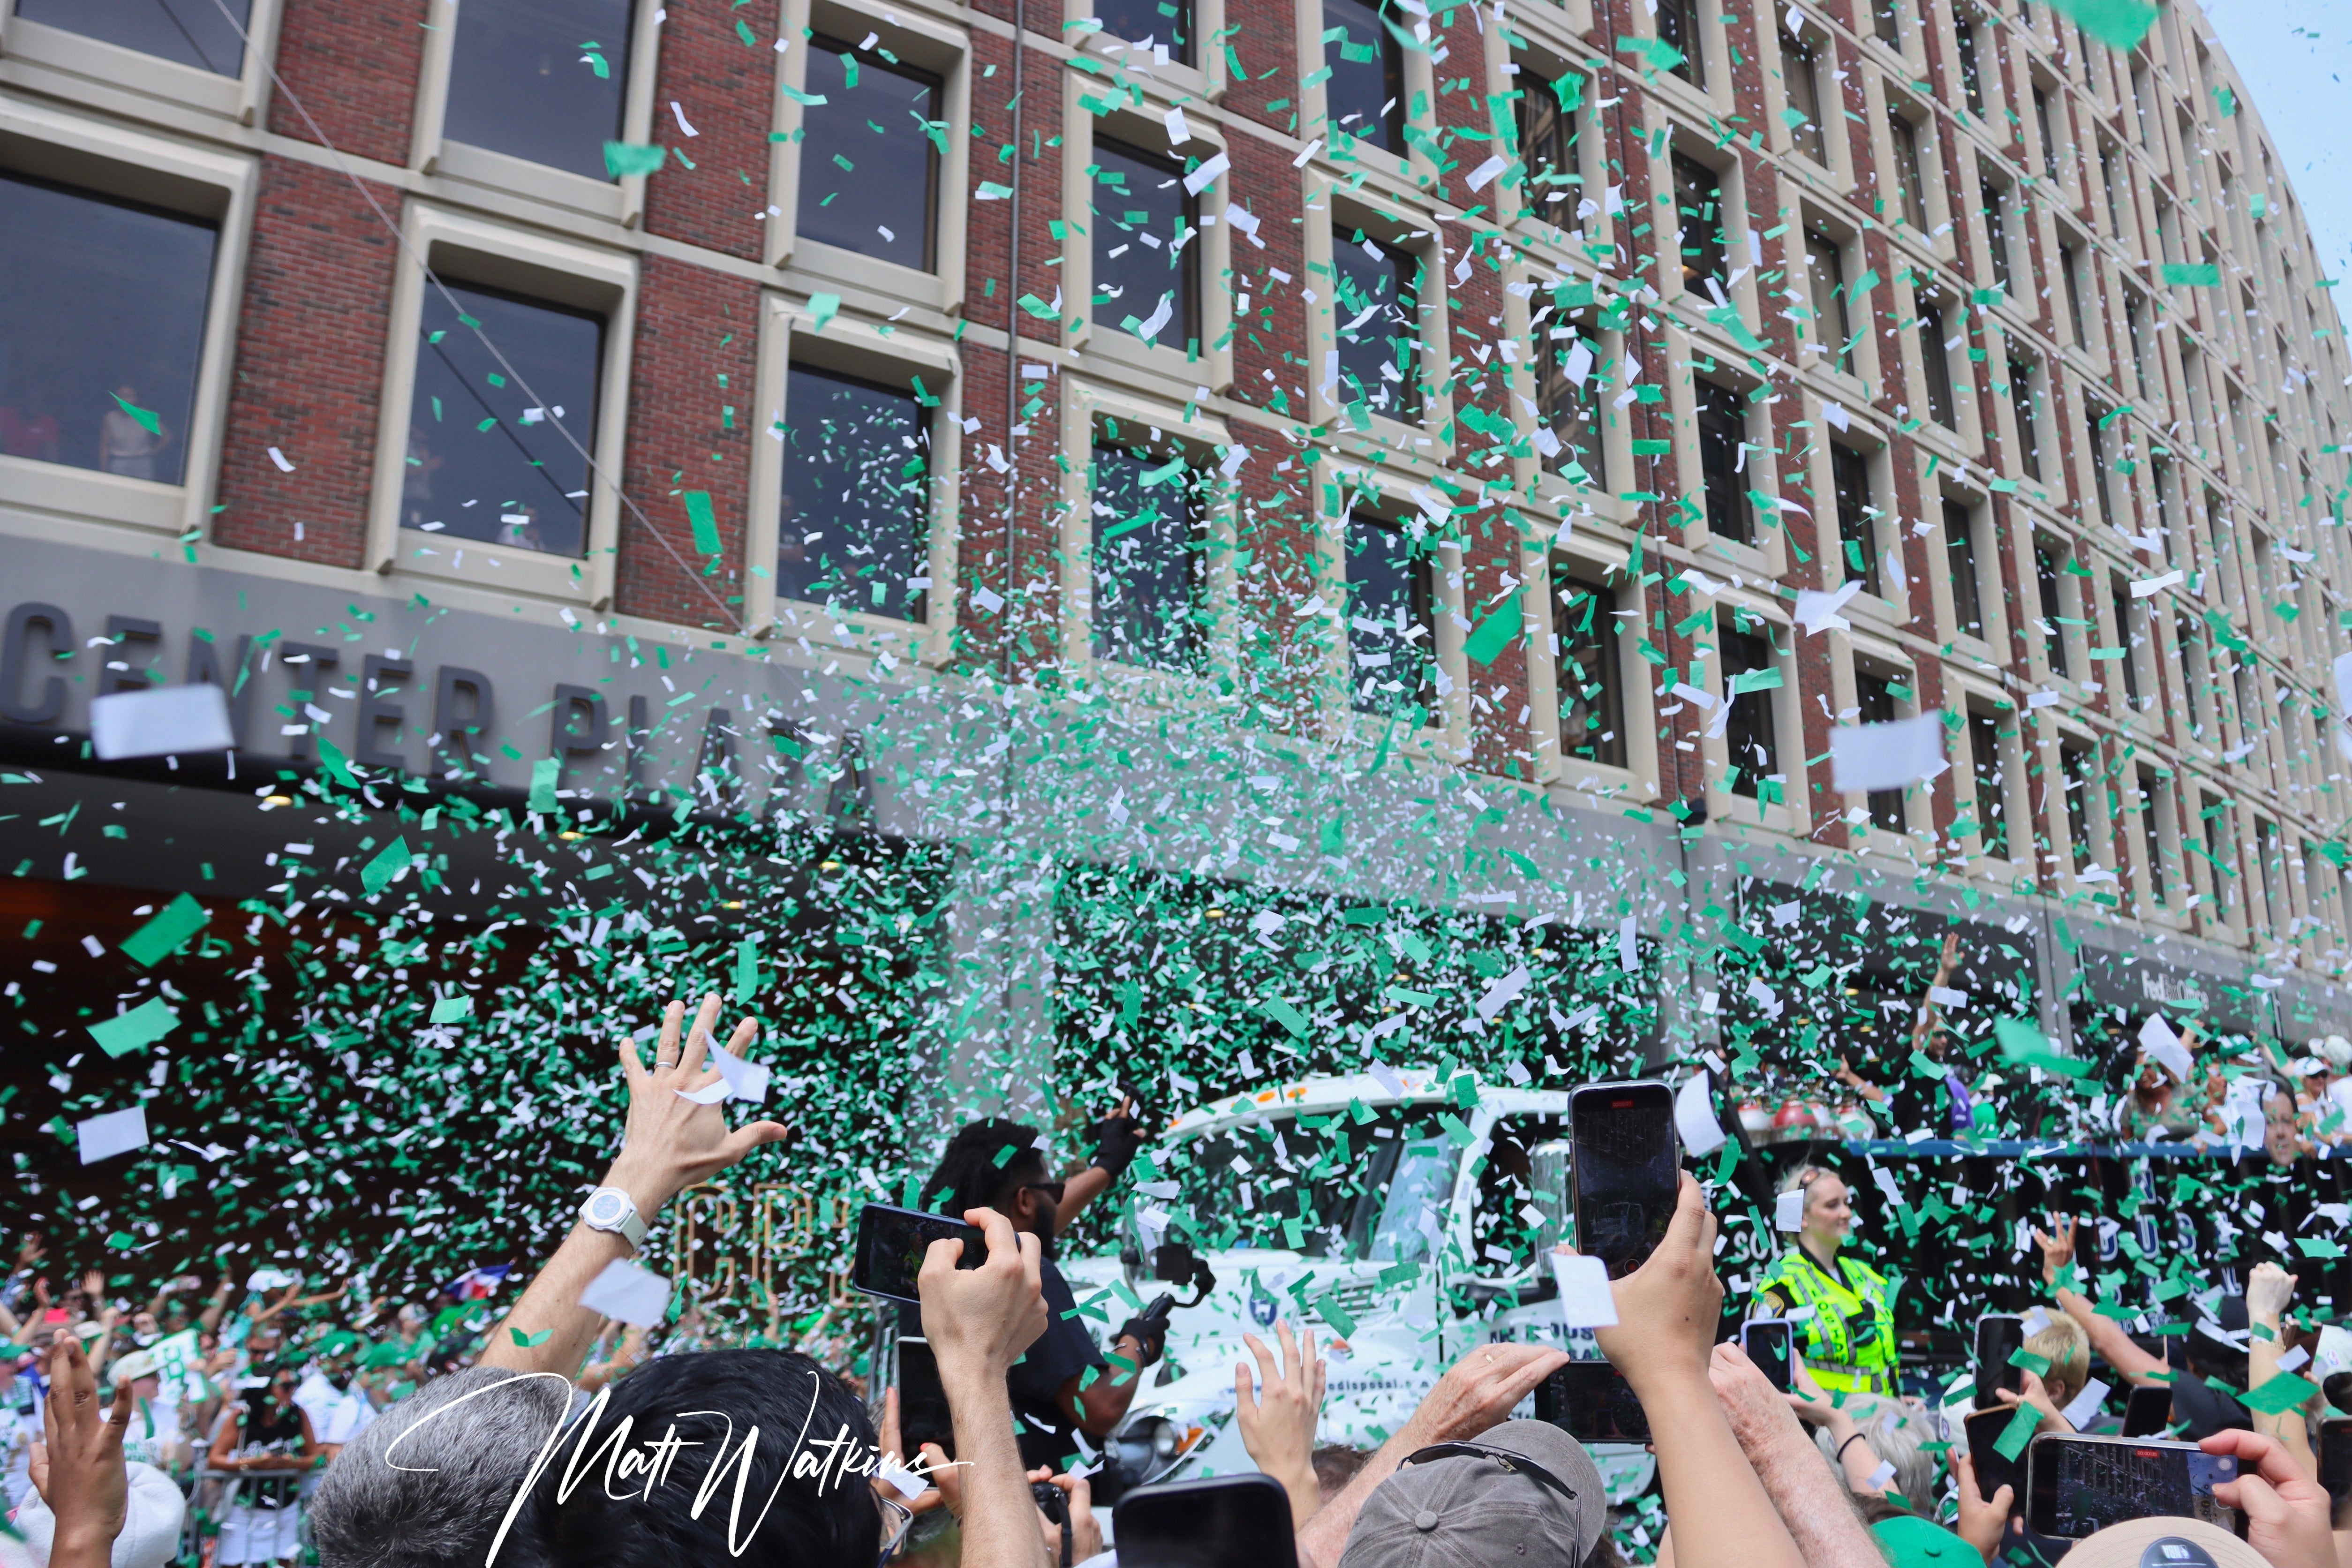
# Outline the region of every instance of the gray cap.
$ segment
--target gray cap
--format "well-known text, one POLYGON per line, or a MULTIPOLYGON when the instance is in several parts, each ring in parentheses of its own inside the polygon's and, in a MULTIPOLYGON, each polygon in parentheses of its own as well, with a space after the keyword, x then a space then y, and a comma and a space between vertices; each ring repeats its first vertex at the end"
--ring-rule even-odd
POLYGON ((1403 1468, 1382 1482, 1366 1501, 1346 1544, 1339 1568, 1488 1568, 1531 1562, 1572 1565, 1583 1563, 1607 1527, 1607 1500, 1601 1477, 1580 1442, 1547 1422, 1516 1419, 1471 1438, 1475 1446, 1521 1457, 1555 1478, 1575 1494, 1572 1500, 1523 1471, 1514 1472, 1501 1458, 1453 1455, 1403 1468))

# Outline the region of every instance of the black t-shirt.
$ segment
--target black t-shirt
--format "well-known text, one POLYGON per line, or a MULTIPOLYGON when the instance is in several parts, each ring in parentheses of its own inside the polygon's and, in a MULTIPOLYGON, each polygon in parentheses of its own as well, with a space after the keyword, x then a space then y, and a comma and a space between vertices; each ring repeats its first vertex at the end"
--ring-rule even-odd
POLYGON ((1085 1320, 1076 1315, 1074 1292, 1055 1263, 1048 1258, 1041 1264, 1041 1286, 1049 1319, 1045 1331, 1008 1373, 1008 1388, 1024 1466, 1052 1464, 1057 1471, 1066 1468, 1063 1461, 1076 1450, 1073 1427, 1058 1404, 1057 1392, 1069 1378, 1083 1375, 1086 1367, 1108 1368, 1085 1320))

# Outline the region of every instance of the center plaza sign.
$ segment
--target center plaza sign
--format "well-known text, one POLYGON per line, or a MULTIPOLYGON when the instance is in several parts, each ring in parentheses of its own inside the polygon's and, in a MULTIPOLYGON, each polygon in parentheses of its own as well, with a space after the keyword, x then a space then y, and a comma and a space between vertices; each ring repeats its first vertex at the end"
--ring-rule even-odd
POLYGON ((906 687, 854 682, 820 649, 817 668, 786 664, 776 652, 735 635, 528 623, 523 617, 212 568, 23 541, 12 546, 16 581, 37 592, 10 604, 0 625, 0 729, 86 735, 91 700, 147 686, 212 682, 226 691, 237 751, 229 766, 349 762, 369 768, 448 777, 586 802, 767 782, 769 794, 797 787, 812 748, 856 749, 856 731, 906 687))

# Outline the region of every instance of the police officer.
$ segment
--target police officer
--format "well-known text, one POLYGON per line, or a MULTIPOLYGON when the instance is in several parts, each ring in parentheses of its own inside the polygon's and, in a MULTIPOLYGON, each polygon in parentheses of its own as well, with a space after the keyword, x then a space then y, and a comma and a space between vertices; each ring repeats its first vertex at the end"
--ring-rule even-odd
POLYGON ((1851 1190, 1838 1173, 1810 1164, 1789 1173, 1780 1191, 1802 1193, 1801 1222, 1794 1244, 1757 1278, 1749 1316, 1791 1318, 1798 1350, 1813 1379, 1826 1391, 1895 1395, 1897 1361, 1893 1308, 1885 1279, 1864 1263, 1838 1257, 1853 1222, 1851 1190))

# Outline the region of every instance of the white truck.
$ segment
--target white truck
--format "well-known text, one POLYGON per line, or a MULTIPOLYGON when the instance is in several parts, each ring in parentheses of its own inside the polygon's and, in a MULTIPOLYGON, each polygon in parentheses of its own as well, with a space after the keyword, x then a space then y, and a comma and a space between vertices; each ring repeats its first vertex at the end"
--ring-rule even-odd
MULTIPOLYGON (((1249 1359, 1241 1336, 1253 1331, 1272 1347, 1276 1319, 1311 1327, 1329 1359, 1318 1441, 1374 1448, 1400 1426, 1444 1369, 1475 1344, 1516 1340, 1559 1343, 1580 1357, 1598 1355, 1590 1337, 1566 1329, 1545 1254, 1569 1232, 1569 1093, 1476 1084, 1468 1073, 1381 1068, 1374 1073, 1303 1080, 1193 1108, 1160 1133, 1132 1168, 1135 1225, 1116 1256, 1066 1259, 1061 1267, 1099 1336, 1164 1289, 1179 1289, 1164 1360, 1148 1370, 1106 1457, 1129 1483, 1255 1469, 1234 1424, 1235 1364, 1249 1359)), ((1616 1501, 1647 1489, 1654 1461, 1638 1446, 1596 1446, 1593 1454, 1616 1501)))

